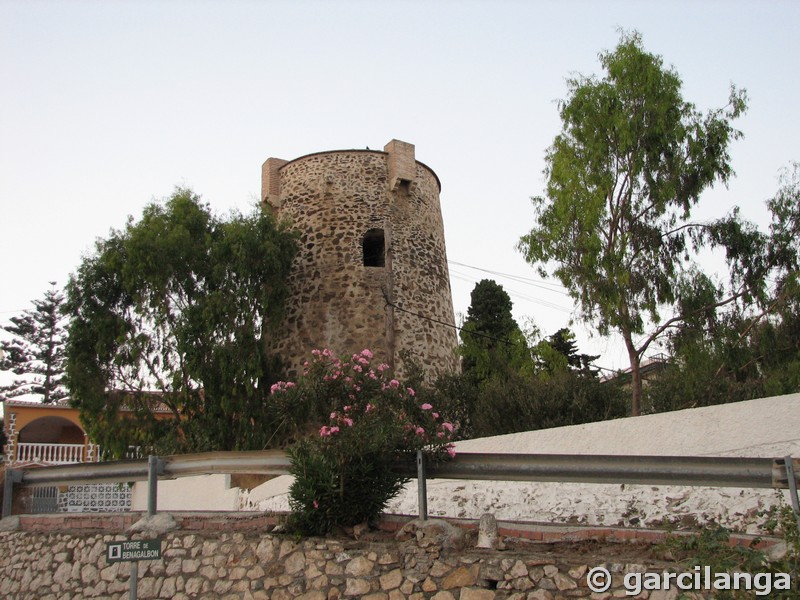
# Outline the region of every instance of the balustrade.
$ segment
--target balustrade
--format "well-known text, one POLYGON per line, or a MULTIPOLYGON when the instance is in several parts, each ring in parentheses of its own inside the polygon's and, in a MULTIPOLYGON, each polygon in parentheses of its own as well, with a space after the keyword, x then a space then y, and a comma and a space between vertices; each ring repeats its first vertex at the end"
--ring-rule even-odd
MULTIPOLYGON (((84 450, 85 446, 81 444, 35 443, 17 443, 15 462, 24 464, 31 463, 50 465, 54 465, 115 460, 113 456, 98 446, 94 446, 93 451, 90 455, 93 459, 89 460, 84 450)), ((143 457, 140 447, 130 446, 121 459, 138 459, 143 457)))
POLYGON ((16 443, 16 463, 35 463, 52 465, 80 463, 85 462, 84 457, 84 444, 34 443, 16 443))

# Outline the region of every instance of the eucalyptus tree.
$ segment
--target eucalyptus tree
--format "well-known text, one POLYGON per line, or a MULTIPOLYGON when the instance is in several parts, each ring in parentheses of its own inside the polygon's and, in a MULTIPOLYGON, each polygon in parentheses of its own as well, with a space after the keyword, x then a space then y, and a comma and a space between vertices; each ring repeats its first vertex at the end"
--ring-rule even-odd
MULTIPOLYGON (((731 86, 727 106, 703 113, 683 97, 681 79, 675 70, 664 65, 662 58, 644 50, 639 33, 623 33, 616 49, 599 54, 604 76, 577 76, 568 80, 568 97, 560 103, 561 130, 546 154, 546 190, 543 197, 534 198, 537 224, 518 244, 527 261, 538 266, 542 275, 555 275, 578 303, 582 319, 593 324, 602 336, 617 331, 625 342, 632 374, 631 413, 640 414, 642 385, 639 366, 644 353, 655 339, 681 319, 680 313, 661 321, 662 309, 675 306, 679 291, 693 272, 691 255, 701 244, 748 243, 747 252, 764 250, 765 237, 746 237, 750 232, 734 214, 716 224, 692 223, 691 214, 703 191, 716 183, 726 183, 732 175, 729 151, 731 142, 742 136, 731 124, 747 107, 746 93, 731 86), (655 327, 645 335, 647 326, 655 327)), ((723 305, 749 293, 741 286, 727 294, 712 293, 706 308, 723 305)), ((753 286, 757 273, 751 268, 747 285, 753 286)))
POLYGON ((751 302, 737 302, 720 311, 691 310, 709 304, 714 298, 712 286, 698 286, 689 293, 681 293, 681 312, 686 315, 679 328, 669 332, 670 365, 657 384, 646 390, 651 410, 657 411, 715 404, 800 391, 800 243, 800 165, 796 164, 784 172, 777 193, 766 203, 773 217, 766 238, 754 230, 738 231, 734 228, 719 228, 714 235, 726 237, 734 268, 732 274, 737 280, 756 279, 750 289, 755 292, 751 302), (751 252, 752 240, 766 239, 766 244, 760 253, 751 252), (769 285, 761 287, 758 275, 767 272, 769 285))

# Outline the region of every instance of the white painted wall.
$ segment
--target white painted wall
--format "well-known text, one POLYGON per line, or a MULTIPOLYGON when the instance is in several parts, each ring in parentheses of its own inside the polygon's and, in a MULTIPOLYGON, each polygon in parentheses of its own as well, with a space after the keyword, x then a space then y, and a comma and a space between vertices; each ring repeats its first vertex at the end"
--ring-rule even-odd
POLYGON ((800 393, 781 396, 593 423, 462 441, 457 444, 457 449, 466 452, 641 455, 770 457, 800 456, 800 393))
MULTIPOLYGON (((688 518, 702 524, 716 522, 745 532, 762 533, 763 517, 757 514, 777 505, 781 496, 787 502, 787 494, 772 490, 689 487, 559 483, 496 482, 432 480, 428 482, 428 507, 430 515, 478 519, 484 512, 492 512, 500 519, 540 522, 649 526, 688 518)), ((800 456, 800 393, 737 403, 458 442, 457 449, 463 452, 598 454, 767 457, 800 456)), ((287 490, 293 479, 289 476, 277 477, 247 492, 229 488, 230 476, 214 475, 159 482, 158 510, 238 510, 240 493, 251 510, 289 510, 287 490)), ((415 480, 388 506, 387 513, 414 515, 418 509, 415 480)), ((132 510, 146 510, 147 486, 144 482, 134 484, 132 510)))
MULTIPOLYGON (((230 488, 231 475, 215 474, 202 476, 186 477, 174 480, 158 480, 157 509, 161 511, 238 511, 239 488, 230 488)), ((148 488, 147 481, 134 483, 132 494, 132 511, 147 511, 148 488)))
MULTIPOLYGON (((789 501, 787 492, 756 489, 534 482, 459 481, 435 479, 428 482, 428 511, 431 516, 455 517, 476 519, 490 511, 499 519, 564 524, 643 526, 663 526, 664 521, 695 521, 700 524, 719 523, 729 528, 752 533, 762 533, 765 518, 758 513, 789 501)), ((457 452, 513 453, 773 457, 800 456, 800 393, 777 397, 565 427, 457 442, 457 452)), ((282 490, 290 480, 287 476, 280 487, 275 480, 260 490, 259 510, 288 510, 288 497, 282 490)), ((413 515, 418 513, 417 481, 412 481, 387 507, 387 513, 413 515)))

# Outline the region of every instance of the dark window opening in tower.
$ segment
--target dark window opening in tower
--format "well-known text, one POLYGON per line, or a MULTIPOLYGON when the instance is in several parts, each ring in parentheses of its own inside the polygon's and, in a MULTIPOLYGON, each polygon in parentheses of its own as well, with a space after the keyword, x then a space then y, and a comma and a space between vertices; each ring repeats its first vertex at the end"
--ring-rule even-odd
POLYGON ((371 229, 365 235, 362 242, 363 256, 363 263, 365 267, 385 267, 385 250, 384 231, 381 229, 371 229))

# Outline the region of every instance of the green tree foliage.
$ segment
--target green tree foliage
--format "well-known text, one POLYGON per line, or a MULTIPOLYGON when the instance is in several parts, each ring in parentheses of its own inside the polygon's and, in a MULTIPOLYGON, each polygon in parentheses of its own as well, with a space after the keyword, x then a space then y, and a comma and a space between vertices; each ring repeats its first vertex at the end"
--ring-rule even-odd
POLYGON ((67 348, 67 377, 73 401, 90 436, 107 450, 120 454, 131 444, 160 452, 259 449, 282 442, 290 432, 279 426, 278 411, 269 400, 269 387, 279 376, 279 364, 266 352, 265 341, 282 311, 290 265, 296 251, 296 237, 262 211, 220 219, 189 190, 179 189, 163 204, 148 204, 138 222, 130 218, 125 228, 96 243, 95 252, 84 260, 68 284, 68 309, 72 317, 67 348), (126 415, 120 411, 123 406, 133 412, 126 415))
POLYGON ((462 357, 462 371, 478 383, 487 379, 496 374, 523 369, 531 365, 530 354, 524 335, 512 315, 512 301, 501 285, 492 280, 484 279, 477 283, 471 294, 471 301, 461 333, 462 343, 460 349, 462 357))
MULTIPOLYGON (((566 361, 567 368, 585 374, 595 376, 599 373, 599 369, 591 365, 600 355, 588 355, 584 353, 579 353, 577 347, 574 334, 567 328, 563 328, 547 338, 545 343, 566 361)), ((546 363, 545 367, 551 372, 556 369, 552 366, 546 363)))
POLYGON ((441 409, 456 425, 457 439, 465 439, 579 424, 623 417, 627 414, 624 389, 616 382, 603 382, 591 371, 567 368, 567 360, 544 340, 536 345, 538 370, 534 374, 507 372, 495 375, 478 384, 466 374, 442 376, 431 385, 414 384, 420 396, 441 409))
POLYGON ((62 312, 64 297, 55 287, 55 283, 51 282, 52 288, 45 293, 43 299, 32 301, 36 309, 24 311, 22 315, 10 318, 10 323, 1 328, 12 336, 0 344, 0 371, 10 371, 18 377, 9 385, 0 386, 0 402, 13 397, 32 394, 39 397, 43 403, 51 403, 66 397, 67 393, 63 383, 64 371, 64 350, 65 342, 64 319, 62 312))
MULTIPOLYGON (((519 247, 528 262, 539 265, 540 272, 547 276, 550 263, 555 265, 552 272, 578 301, 582 317, 605 335, 615 330, 624 338, 632 370, 632 414, 640 414, 641 386, 639 363, 648 346, 663 329, 638 342, 633 338, 644 333, 648 322, 659 323, 661 308, 676 303, 676 291, 689 266, 689 255, 710 231, 688 221, 702 192, 716 182, 726 182, 732 174, 728 145, 741 135, 730 123, 747 109, 745 93, 732 87, 727 107, 703 114, 683 98, 681 79, 673 69, 665 67, 661 58, 644 51, 639 33, 624 33, 615 51, 599 54, 605 77, 581 76, 568 80, 568 98, 559 106, 563 129, 547 152, 547 184, 545 197, 535 198, 536 226, 520 240, 519 247)), ((723 243, 747 231, 733 218, 727 220, 730 235, 718 234, 711 243, 723 243)))
POLYGON ((597 378, 564 370, 545 377, 536 377, 513 375, 503 378, 494 378, 485 384, 477 395, 470 415, 471 436, 480 437, 565 426, 612 419, 626 416, 626 404, 623 391, 616 383, 602 382, 597 378))
POLYGON ((796 286, 793 295, 785 287, 785 294, 792 296, 766 318, 756 315, 743 315, 736 310, 713 316, 713 321, 695 327, 686 325, 670 337, 671 362, 658 379, 658 384, 646 388, 645 401, 648 411, 655 412, 718 404, 784 394, 800 391, 800 291, 796 286))
MULTIPOLYGON (((440 407, 442 414, 446 414, 455 426, 454 439, 470 439, 475 437, 473 421, 474 411, 481 393, 481 388, 471 375, 463 372, 456 374, 449 373, 441 375, 433 382, 425 381, 423 373, 420 368, 419 377, 412 376, 408 383, 413 389, 417 390, 418 396, 435 406, 440 407)), ((404 359, 404 364, 407 372, 410 364, 408 359, 404 359)))
POLYGON ((722 232, 728 239, 729 252, 734 254, 732 276, 744 281, 758 270, 770 273, 771 285, 767 287, 755 277, 755 284, 741 288, 752 295, 752 302, 744 296, 722 312, 708 308, 720 294, 708 278, 698 275, 684 282, 678 291, 680 312, 688 316, 670 334, 671 364, 660 377, 658 385, 647 390, 649 410, 660 411, 728 402, 800 391, 800 282, 798 278, 800 243, 800 167, 795 165, 783 174, 778 192, 766 203, 774 218, 767 236, 750 229, 731 227, 722 232), (737 270, 738 254, 748 261, 748 268, 737 270), (752 246, 764 247, 760 252, 752 252, 752 246))
POLYGON ((581 375, 575 371, 564 370, 549 374, 527 375, 510 373, 503 377, 495 376, 478 385, 463 374, 442 376, 431 385, 419 388, 420 397, 441 408, 442 413, 448 415, 456 427, 456 439, 465 439, 579 424, 624 417, 627 413, 624 388, 614 382, 604 382, 593 376, 581 375))
POLYGON ((433 385, 424 385, 421 369, 415 368, 412 357, 403 358, 414 386, 432 404, 440 407, 457 425, 456 435, 461 439, 576 424, 625 416, 625 409, 621 390, 617 385, 600 382, 591 364, 595 357, 579 353, 572 332, 565 328, 545 339, 536 340, 537 332, 524 335, 511 313, 511 300, 501 286, 490 280, 483 280, 475 286, 461 338, 462 374, 441 376, 433 385))

